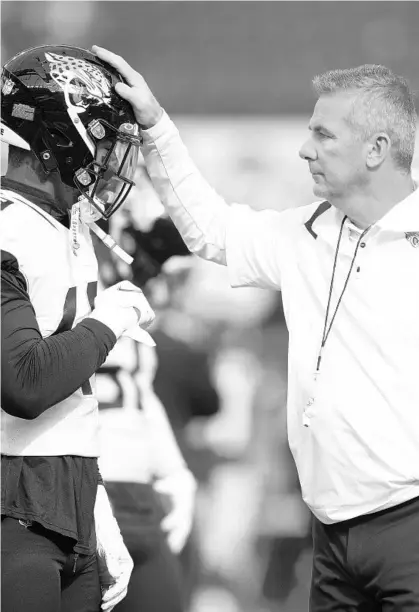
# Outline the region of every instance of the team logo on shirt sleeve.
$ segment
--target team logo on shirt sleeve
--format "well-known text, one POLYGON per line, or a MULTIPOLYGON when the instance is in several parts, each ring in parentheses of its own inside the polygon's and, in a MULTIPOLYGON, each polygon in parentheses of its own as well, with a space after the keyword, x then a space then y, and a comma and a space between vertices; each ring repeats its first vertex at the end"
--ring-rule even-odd
POLYGON ((405 232, 405 236, 406 238, 413 247, 415 248, 419 247, 419 232, 405 232))

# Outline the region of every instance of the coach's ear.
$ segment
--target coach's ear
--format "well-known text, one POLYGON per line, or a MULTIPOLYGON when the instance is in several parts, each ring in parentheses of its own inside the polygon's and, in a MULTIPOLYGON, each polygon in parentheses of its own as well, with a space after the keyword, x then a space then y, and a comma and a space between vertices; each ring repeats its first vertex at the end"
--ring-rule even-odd
POLYGON ((387 159, 390 154, 391 148, 391 140, 387 133, 381 132, 373 135, 367 142, 367 149, 366 164, 368 168, 373 169, 378 167, 387 159))

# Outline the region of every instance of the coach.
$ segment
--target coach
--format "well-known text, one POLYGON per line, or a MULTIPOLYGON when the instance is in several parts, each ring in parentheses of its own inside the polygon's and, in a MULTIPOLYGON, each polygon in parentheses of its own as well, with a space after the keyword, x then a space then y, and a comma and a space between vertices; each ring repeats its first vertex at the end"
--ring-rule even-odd
POLYGON ((304 499, 313 513, 314 559, 310 607, 313 612, 346 611, 419 611, 419 193, 411 175, 417 119, 412 95, 405 80, 382 66, 366 65, 351 69, 331 71, 313 79, 318 99, 309 126, 309 138, 300 151, 313 176, 316 204, 281 212, 271 211, 256 212, 245 206, 229 206, 210 188, 195 167, 174 126, 151 93, 143 78, 119 57, 95 47, 97 54, 118 69, 130 85, 118 85, 118 93, 131 103, 144 135, 143 153, 154 184, 190 250, 203 257, 228 266, 232 286, 266 287, 281 290, 289 333, 288 430, 290 446, 297 465, 304 499))

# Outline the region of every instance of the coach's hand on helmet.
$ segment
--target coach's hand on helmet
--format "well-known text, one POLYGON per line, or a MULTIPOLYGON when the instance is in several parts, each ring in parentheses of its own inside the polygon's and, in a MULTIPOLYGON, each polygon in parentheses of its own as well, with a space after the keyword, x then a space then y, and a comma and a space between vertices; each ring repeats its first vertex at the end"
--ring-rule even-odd
POLYGON ((89 317, 100 321, 109 327, 114 333, 118 339, 125 331, 138 325, 142 328, 148 327, 154 320, 155 314, 142 291, 132 283, 128 281, 122 281, 107 289, 98 294, 95 300, 94 306, 94 310, 90 313, 89 317))
POLYGON ((102 60, 108 63, 116 69, 125 80, 127 84, 120 83, 115 86, 115 90, 119 95, 130 103, 132 107, 137 121, 143 129, 148 129, 155 125, 159 120, 163 114, 163 110, 151 91, 142 75, 137 72, 121 57, 101 47, 94 45, 91 50, 102 60))

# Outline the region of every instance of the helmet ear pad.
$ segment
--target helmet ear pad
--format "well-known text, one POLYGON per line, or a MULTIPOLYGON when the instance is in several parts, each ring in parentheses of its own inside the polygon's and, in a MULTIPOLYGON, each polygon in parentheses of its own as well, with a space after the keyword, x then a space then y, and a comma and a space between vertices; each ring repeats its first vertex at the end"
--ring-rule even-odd
POLYGON ((43 119, 44 127, 40 134, 41 138, 37 148, 39 152, 37 156, 47 172, 53 169, 58 169, 63 183, 70 187, 75 188, 74 177, 75 173, 80 167, 84 167, 93 161, 93 155, 81 139, 78 132, 67 116, 67 125, 56 116, 56 112, 52 118, 46 112, 43 119))
POLYGON ((90 163, 94 158, 80 141, 79 137, 74 127, 68 124, 64 132, 59 121, 51 124, 48 119, 43 117, 41 121, 41 126, 32 137, 32 150, 47 174, 53 171, 59 170, 61 181, 71 188, 75 188, 74 179, 75 170, 80 166, 80 162, 75 160, 82 160, 82 165, 90 163))

